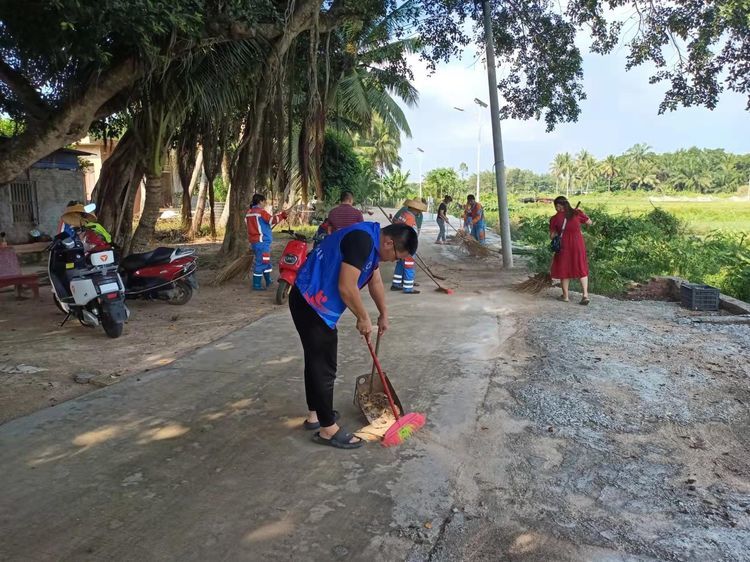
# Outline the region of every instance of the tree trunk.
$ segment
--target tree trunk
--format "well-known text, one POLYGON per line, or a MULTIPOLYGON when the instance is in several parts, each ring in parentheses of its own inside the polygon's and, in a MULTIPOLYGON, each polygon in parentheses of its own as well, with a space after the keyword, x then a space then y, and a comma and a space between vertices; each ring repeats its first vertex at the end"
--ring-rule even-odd
POLYGON ((195 186, 198 181, 199 175, 202 168, 202 161, 203 157, 202 150, 198 147, 192 173, 189 182, 183 185, 181 218, 182 220, 182 227, 183 231, 188 232, 192 226, 192 194, 195 186))
POLYGON ((222 228, 226 228, 229 219, 230 211, 230 203, 232 191, 232 187, 231 182, 228 188, 224 205, 221 216, 219 220, 219 226, 222 228))
POLYGON ((92 196, 97 205, 97 215, 99 220, 112 234, 116 243, 124 247, 129 243, 129 239, 132 232, 133 212, 133 205, 136 193, 144 173, 143 164, 143 147, 137 143, 131 132, 127 131, 120 140, 111 156, 103 163, 100 177, 94 189, 92 196))
POLYGON ((191 178, 188 190, 191 199, 196 187, 199 185, 199 181, 202 176, 203 162, 203 152, 201 147, 198 147, 197 151, 197 155, 195 160, 195 164, 191 178))
POLYGON ((92 122, 98 117, 103 106, 119 93, 133 84, 141 76, 134 59, 128 59, 99 75, 98 79, 92 80, 80 95, 64 104, 61 109, 51 115, 49 119, 30 124, 24 132, 0 143, 0 184, 10 182, 20 175, 34 163, 60 148, 83 138, 87 133, 92 122))
POLYGON ((180 147, 177 152, 177 163, 180 177, 181 195, 181 229, 186 232, 190 228, 192 215, 191 210, 191 201, 189 189, 195 157, 195 149, 193 148, 187 150, 183 147, 180 147))
POLYGON ((213 176, 208 179, 208 187, 209 209, 209 214, 210 234, 213 241, 216 237, 216 229, 215 206, 214 179, 213 176))
POLYGON ((219 222, 219 226, 224 229, 228 223, 230 205, 229 204, 231 193, 230 164, 229 154, 225 151, 222 158, 222 181, 226 190, 225 202, 219 222))
POLYGON ((172 185, 171 183, 172 197, 174 198, 175 194, 182 192, 182 183, 179 169, 177 149, 171 149, 169 153, 169 161, 171 173, 172 185))
POLYGON ((192 225, 190 231, 190 236, 193 237, 199 232, 203 220, 208 190, 208 182, 205 173, 201 173, 200 185, 198 197, 197 199, 196 210, 193 216, 192 225))
POLYGON ((160 208, 162 184, 162 177, 160 173, 156 174, 150 173, 146 175, 145 201, 143 207, 143 211, 129 249, 131 253, 135 253, 145 251, 155 231, 156 224, 160 214, 160 208))

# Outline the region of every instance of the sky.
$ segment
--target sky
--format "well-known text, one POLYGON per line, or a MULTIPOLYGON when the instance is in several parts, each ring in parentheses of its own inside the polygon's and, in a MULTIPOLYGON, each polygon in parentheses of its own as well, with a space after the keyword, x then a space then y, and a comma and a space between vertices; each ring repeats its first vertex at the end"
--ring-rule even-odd
MULTIPOLYGON (((636 143, 647 143, 657 152, 666 152, 693 146, 704 148, 722 148, 735 153, 750 153, 750 113, 745 111, 746 97, 733 93, 724 93, 714 111, 703 108, 680 108, 674 112, 658 115, 658 107, 667 86, 649 84, 650 68, 644 66, 625 72, 626 49, 621 48, 615 53, 605 56, 584 53, 584 87, 587 97, 581 104, 581 113, 577 122, 558 125, 552 133, 545 133, 545 122, 506 120, 501 124, 506 166, 546 172, 555 154, 562 152, 576 153, 584 148, 600 159, 610 154, 620 154, 636 143)), ((464 53, 463 59, 440 65, 431 76, 416 56, 411 58, 414 83, 421 96, 418 108, 403 107, 412 131, 412 139, 402 138, 402 169, 410 171, 410 181, 419 181, 420 161, 418 147, 424 150, 421 166, 423 174, 435 167, 451 167, 458 169, 460 163, 465 162, 471 175, 477 168, 478 107, 473 101, 475 96, 489 104, 487 77, 482 61, 475 62, 475 52, 464 53), (464 112, 457 111, 454 106, 463 108, 464 112)), ((481 171, 491 169, 493 160, 490 115, 488 107, 482 111, 481 171)), ((498 79, 504 70, 498 67, 498 79)))

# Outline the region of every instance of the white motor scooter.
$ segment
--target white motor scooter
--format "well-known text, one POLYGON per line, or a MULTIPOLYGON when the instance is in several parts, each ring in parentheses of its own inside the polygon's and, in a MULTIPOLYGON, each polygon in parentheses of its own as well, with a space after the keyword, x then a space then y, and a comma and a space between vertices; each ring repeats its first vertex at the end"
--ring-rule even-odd
MULTIPOLYGON (((65 232, 61 232, 53 240, 48 248, 49 252, 48 272, 52 288, 54 302, 60 310, 67 315, 62 325, 72 316, 78 319, 82 325, 94 328, 101 325, 109 338, 117 338, 122 334, 124 325, 129 316, 129 311, 125 303, 124 285, 117 271, 118 267, 112 250, 93 252, 87 256, 82 243, 77 235, 71 236, 65 232)), ((91 212, 94 206, 87 206, 87 212, 91 212)))

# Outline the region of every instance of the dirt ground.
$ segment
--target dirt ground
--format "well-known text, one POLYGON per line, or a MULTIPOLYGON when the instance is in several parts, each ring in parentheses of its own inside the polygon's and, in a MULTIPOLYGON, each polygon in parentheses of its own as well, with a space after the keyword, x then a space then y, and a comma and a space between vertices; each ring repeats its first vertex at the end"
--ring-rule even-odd
MULTIPOLYGON (((237 328, 252 322, 274 309, 272 289, 264 293, 251 292, 249 279, 237 279, 217 288, 210 285, 216 274, 214 257, 220 245, 204 241, 193 244, 170 244, 197 249, 199 257, 198 279, 200 286, 189 303, 183 306, 174 306, 158 301, 128 300, 131 316, 121 337, 113 340, 106 337, 102 329, 89 329, 72 319, 60 328, 64 316, 54 306, 49 286, 41 288, 39 301, 29 298, 17 300, 13 291, 0 291, 0 424, 15 418, 62 402, 115 382, 127 376, 170 364, 174 360, 223 336, 237 328), (95 376, 88 384, 77 383, 73 378, 78 374, 95 376)), ((287 240, 281 235, 274 243, 272 256, 276 277, 278 257, 287 240)), ((40 271, 44 266, 26 266, 25 271, 40 271)))
MULTIPOLYGON (((453 246, 433 246, 434 225, 427 222, 422 234, 424 256, 456 291, 450 296, 433 291, 429 280, 417 272, 423 295, 409 296, 389 292, 391 332, 381 355, 407 409, 427 414, 427 426, 402 447, 387 449, 372 444, 351 453, 314 445, 301 427, 304 404, 301 349, 288 338, 293 329, 288 314, 271 314, 175 362, 74 401, 0 425, 0 467, 8 491, 0 522, 10 540, 0 542, 0 558, 11 560, 325 560, 496 561, 750 561, 750 363, 750 326, 698 322, 707 314, 687 312, 675 303, 616 300, 594 296, 589 307, 557 301, 555 288, 534 297, 509 290, 512 284, 526 277, 523 268, 501 271, 499 259, 473 260, 453 246)), ((350 316, 341 321, 336 405, 351 428, 360 415, 351 402, 354 377, 371 368, 350 316)), ((76 330, 77 355, 66 346, 64 360, 91 352, 82 341, 106 341, 76 330)), ((271 299, 243 296, 246 285, 236 285, 234 296, 248 307, 271 299)), ((136 360, 157 367, 166 354, 157 350, 136 360)), ((191 330, 176 320, 178 335, 166 338, 168 346, 191 330)), ((169 331, 169 317, 159 331, 169 331)))

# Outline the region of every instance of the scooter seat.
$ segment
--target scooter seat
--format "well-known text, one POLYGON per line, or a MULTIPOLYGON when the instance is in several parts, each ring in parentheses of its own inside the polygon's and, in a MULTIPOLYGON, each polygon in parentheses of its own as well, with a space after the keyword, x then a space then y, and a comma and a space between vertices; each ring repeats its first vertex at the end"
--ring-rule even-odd
POLYGON ((126 257, 120 262, 120 266, 127 272, 131 272, 147 266, 164 264, 169 262, 174 248, 160 247, 149 252, 136 254, 132 254, 126 257))

